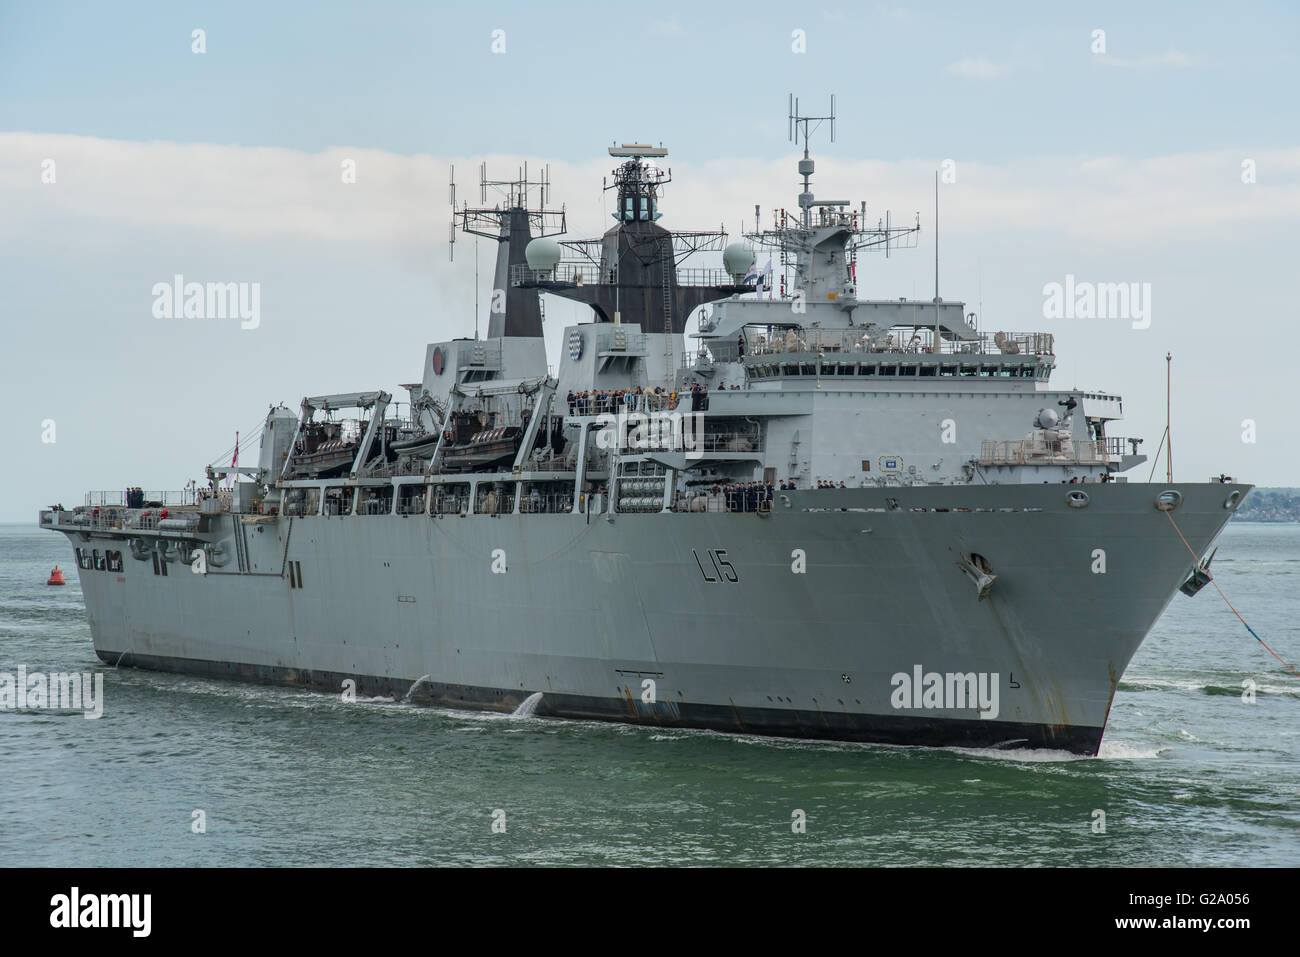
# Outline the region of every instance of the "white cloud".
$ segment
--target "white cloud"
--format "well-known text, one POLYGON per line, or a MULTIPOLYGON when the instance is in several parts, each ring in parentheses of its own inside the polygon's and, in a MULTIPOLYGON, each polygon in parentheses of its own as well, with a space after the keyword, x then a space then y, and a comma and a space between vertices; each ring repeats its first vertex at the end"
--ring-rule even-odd
POLYGON ((994 63, 985 57, 975 57, 960 60, 950 64, 945 68, 948 73, 958 76, 981 79, 992 78, 1009 72, 1010 67, 994 63))
MULTIPOLYGON (((40 234, 55 220, 83 230, 97 224, 222 242, 292 240, 398 248, 444 243, 450 215, 447 199, 448 167, 457 164, 461 197, 477 200, 477 169, 481 160, 500 176, 540 157, 403 155, 350 147, 332 147, 320 153, 218 145, 120 141, 78 136, 0 132, 0 192, 7 215, 0 217, 0 240, 40 234), (41 184, 42 160, 56 160, 57 184, 41 184), (343 184, 340 165, 346 158, 356 161, 356 185, 343 184)), ((1141 159, 1111 156, 1041 156, 993 166, 957 158, 958 183, 945 188, 945 230, 1033 229, 1123 244, 1159 237, 1175 242, 1200 242, 1210 228, 1246 234, 1257 224, 1300 216, 1300 148, 1183 154, 1141 159), (1240 182, 1241 161, 1248 156, 1258 164, 1259 183, 1247 186, 1240 182)), ((723 221, 734 231, 759 202, 768 217, 773 206, 796 207, 790 188, 794 160, 728 159, 674 163, 675 176, 662 205, 672 228, 706 227, 723 221)), ((934 159, 885 163, 843 159, 827 151, 818 156, 818 190, 869 204, 869 217, 892 206, 896 220, 930 208, 934 159)), ((596 157, 589 163, 551 163, 554 200, 568 204, 570 235, 599 235, 608 227, 607 198, 596 188, 608 162, 596 157)))

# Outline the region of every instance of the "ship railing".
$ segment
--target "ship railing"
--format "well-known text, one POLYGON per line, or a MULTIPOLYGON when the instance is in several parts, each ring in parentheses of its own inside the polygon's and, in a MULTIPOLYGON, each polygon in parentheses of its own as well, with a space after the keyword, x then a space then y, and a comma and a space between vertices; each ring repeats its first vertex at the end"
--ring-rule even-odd
POLYGON ((514 500, 517 489, 517 483, 509 482, 489 482, 479 484, 474 510, 476 514, 508 514, 514 510, 514 500))
MULTIPOLYGON (((743 356, 849 352, 860 353, 933 355, 933 331, 926 328, 899 330, 883 335, 877 331, 872 335, 861 329, 827 330, 814 329, 758 331, 751 328, 744 331, 743 356)), ((976 338, 965 340, 941 339, 939 353, 945 355, 1054 355, 1054 335, 1050 333, 1000 332, 980 333, 976 338)), ((739 334, 734 342, 711 341, 706 348, 713 361, 733 362, 742 359, 739 334)))
POLYGON ((695 352, 688 350, 678 359, 678 370, 693 370, 711 365, 714 361, 707 348, 701 347, 695 352))
POLYGON ((395 514, 404 515, 422 514, 426 511, 427 499, 427 493, 432 486, 412 484, 405 484, 397 488, 397 498, 394 510, 395 514))
POLYGON ((1033 438, 1012 441, 983 440, 978 464, 985 465, 1031 465, 1054 464, 1099 465, 1108 464, 1123 455, 1122 447, 1114 443, 1122 443, 1122 439, 1106 440, 1100 443, 1092 440, 1064 440, 1060 441, 1033 438))
POLYGON ((635 429, 629 428, 624 436, 611 438, 612 442, 620 443, 619 452, 624 456, 663 451, 676 451, 716 453, 742 453, 763 451, 762 431, 758 426, 743 429, 708 431, 699 436, 691 427, 687 426, 668 435, 661 433, 654 437, 647 432, 638 435, 635 429))
MULTIPOLYGON (((158 530, 162 509, 155 507, 142 510, 112 505, 91 505, 69 510, 42 510, 40 524, 53 526, 100 530, 158 530)), ((181 515, 172 515, 172 519, 181 515)), ((193 519, 197 525, 197 516, 193 519)))
POLYGON ((740 452, 763 451, 761 430, 757 425, 752 428, 722 431, 706 431, 702 439, 704 452, 740 452))
POLYGON ((576 455, 573 461, 569 461, 568 450, 566 447, 566 454, 558 456, 550 456, 539 459, 526 459, 523 466, 523 471, 552 472, 571 472, 576 470, 576 455))
POLYGON ((632 397, 633 401, 627 405, 629 410, 644 413, 675 411, 680 409, 682 397, 681 393, 643 393, 632 397))
MULTIPOLYGON (((196 504, 199 488, 188 488, 177 490, 151 491, 146 490, 142 492, 143 507, 164 507, 196 504)), ((113 491, 88 491, 85 496, 85 505, 91 507, 98 506, 102 507, 107 506, 127 507, 127 494, 125 490, 115 490, 113 491)))
POLYGON ((138 521, 134 521, 132 515, 126 508, 108 507, 94 507, 89 511, 74 515, 71 523, 78 526, 99 529, 119 529, 130 526, 148 528, 156 527, 156 518, 150 519, 148 524, 142 524, 138 521))
POLYGON ((720 493, 716 494, 705 491, 678 492, 673 499, 671 510, 675 512, 699 512, 722 513, 727 511, 726 499, 720 493))
POLYGON ((468 511, 469 497, 469 489, 467 485, 451 491, 445 486, 435 486, 432 495, 430 510, 433 515, 457 515, 468 511))
MULTIPOLYGON (((700 358, 697 353, 696 361, 705 363, 722 362, 733 362, 740 361, 742 355, 737 342, 720 341, 714 340, 707 345, 708 358, 700 358)), ((748 348, 744 354, 749 354, 748 348)))
MULTIPOLYGON (((534 270, 526 264, 515 264, 510 267, 510 283, 516 286, 528 286, 552 284, 563 284, 577 286, 599 284, 617 284, 619 280, 618 269, 587 261, 562 261, 550 270, 534 270)), ((677 285, 687 287, 727 287, 741 285, 722 268, 680 268, 675 271, 677 285)))
POLYGON ((387 463, 375 466, 365 471, 366 477, 385 478, 419 475, 424 473, 427 456, 424 460, 404 457, 393 463, 387 463))
POLYGON ((1054 334, 1038 332, 1008 332, 996 331, 980 333, 976 340, 957 341, 943 340, 941 351, 946 354, 970 354, 974 353, 990 355, 1002 354, 1007 355, 1054 355, 1054 334))
MULTIPOLYGON (((673 411, 681 405, 682 394, 644 392, 639 394, 633 393, 614 394, 576 395, 572 406, 573 414, 580 416, 587 416, 605 414, 617 414, 621 412, 648 412, 673 411)), ((567 395, 565 401, 567 406, 567 395)))
POLYGON ((520 512, 528 514, 563 514, 571 512, 573 507, 573 495, 571 491, 563 493, 549 493, 525 494, 520 501, 520 512))
POLYGON ((723 269, 697 268, 678 269, 676 273, 678 286, 733 286, 748 285, 740 283, 723 269))
POLYGON ((526 264, 515 264, 510 267, 510 280, 512 285, 565 284, 578 286, 617 282, 617 269, 605 268, 596 263, 580 261, 567 261, 559 263, 551 270, 534 270, 526 264))
POLYGON ((122 506, 87 506, 69 510, 59 509, 41 510, 41 524, 56 527, 68 527, 80 529, 120 529, 126 524, 129 512, 122 506))
POLYGON ((734 490, 729 493, 722 488, 716 493, 710 489, 700 489, 675 493, 671 509, 675 512, 708 512, 712 513, 741 512, 753 513, 770 511, 772 502, 765 490, 759 489, 748 494, 741 490, 734 490))
POLYGON ((1101 440, 1100 448, 1106 455, 1112 459, 1117 459, 1122 458, 1127 454, 1129 454, 1128 439, 1124 437, 1113 437, 1109 436, 1101 440))
POLYGON ((373 494, 369 497, 364 498, 355 505, 357 515, 364 516, 387 515, 392 511, 392 499, 391 494, 373 494))

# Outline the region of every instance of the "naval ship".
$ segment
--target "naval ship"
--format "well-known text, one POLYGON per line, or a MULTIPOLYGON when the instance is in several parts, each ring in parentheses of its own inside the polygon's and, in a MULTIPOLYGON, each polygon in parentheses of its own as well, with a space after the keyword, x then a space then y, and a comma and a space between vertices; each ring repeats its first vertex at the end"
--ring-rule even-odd
POLYGON ((862 254, 915 245, 920 226, 866 221, 866 204, 814 198, 808 137, 825 119, 790 111, 790 132, 803 147, 796 209, 774 208, 738 243, 719 230, 671 231, 660 225, 667 149, 638 143, 613 146, 613 225, 599 238, 566 238, 564 212, 547 208, 548 180, 493 182, 505 201, 455 209, 453 226, 499 243, 487 336, 430 343, 407 403, 378 388, 303 398, 297 410, 277 405, 265 417, 257 465, 208 466, 208 487, 180 492, 89 493, 85 506, 41 510, 38 523, 72 542, 97 657, 110 664, 493 710, 677 728, 912 745, 1045 748, 1097 753, 1120 675, 1171 599, 1210 580, 1203 556, 1251 486, 1231 482, 1128 482, 1139 443, 1112 433, 1124 410, 1120 395, 1053 386, 1056 361, 1051 333, 981 330, 962 302, 862 297, 857 267, 862 254), (567 327, 553 368, 545 351, 543 294, 588 304, 591 320, 567 327), (723 269, 683 266, 693 253, 721 250, 723 269))

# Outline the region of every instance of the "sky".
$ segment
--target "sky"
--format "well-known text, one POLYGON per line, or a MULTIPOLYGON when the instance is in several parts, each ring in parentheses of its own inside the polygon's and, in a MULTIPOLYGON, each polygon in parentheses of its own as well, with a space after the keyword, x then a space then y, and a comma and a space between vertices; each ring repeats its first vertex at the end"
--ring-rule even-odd
MULTIPOLYGON (((40 506, 80 504, 87 489, 179 488, 262 420, 269 404, 332 392, 387 389, 420 379, 425 343, 474 333, 476 288, 484 320, 495 244, 462 236, 448 259, 448 176, 454 163, 459 197, 476 201, 479 164, 497 179, 550 164, 554 204, 564 204, 570 237, 598 236, 611 222, 600 180, 612 171, 611 142, 663 142, 673 175, 660 206, 668 229, 753 228, 753 210, 796 206, 796 148, 787 139, 787 95, 818 115, 836 94, 837 136, 813 135, 817 195, 866 202, 869 216, 923 224, 918 247, 860 263, 860 295, 874 299, 934 295, 934 171, 941 168, 940 295, 979 313, 982 328, 1056 334, 1056 385, 1121 393, 1127 418, 1111 434, 1145 436, 1150 452, 1164 429, 1165 353, 1172 353, 1175 477, 1200 481, 1223 472, 1267 487, 1300 485, 1300 432, 1287 408, 1294 366, 1264 361, 1291 342, 1300 215, 1299 7, 1278 3, 915 4, 129 3, 0 2, 0 400, 0 521, 32 522, 40 506), (153 286, 179 275, 187 280, 259 284, 260 322, 155 317, 153 286), (1132 282, 1150 290, 1150 321, 1045 316, 1045 286, 1132 282)), ((553 358, 566 325, 589 318, 579 305, 549 299, 546 330, 553 358)))

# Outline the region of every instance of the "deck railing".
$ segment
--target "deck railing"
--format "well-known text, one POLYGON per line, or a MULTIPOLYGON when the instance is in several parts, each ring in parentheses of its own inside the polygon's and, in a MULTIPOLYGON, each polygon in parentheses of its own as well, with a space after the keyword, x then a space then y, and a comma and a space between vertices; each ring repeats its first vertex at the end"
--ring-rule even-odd
MULTIPOLYGON (((161 507, 191 505, 196 504, 200 490, 198 487, 178 490, 152 491, 146 490, 142 492, 144 507, 161 507)), ((89 507, 100 507, 109 506, 126 507, 126 490, 114 490, 112 491, 88 491, 85 496, 85 505, 89 507)))
POLYGON ((986 440, 982 441, 979 463, 983 465, 1027 465, 1060 464, 1096 465, 1108 464, 1123 455, 1122 438, 1109 438, 1100 442, 1089 440, 1066 440, 1058 443, 1035 438, 1009 441, 986 440))
MULTIPOLYGON (((744 332, 743 357, 792 354, 822 354, 828 356, 840 352, 923 356, 934 355, 932 330, 898 330, 883 336, 878 333, 874 338, 861 328, 826 330, 817 329, 760 331, 748 327, 744 332)), ((955 356, 1054 355, 1054 335, 1050 333, 1024 332, 980 333, 975 339, 957 340, 942 339, 938 354, 955 356)), ((734 362, 743 358, 739 334, 733 341, 711 340, 706 348, 713 361, 734 362)), ((687 354, 681 361, 682 367, 689 367, 708 359, 687 354)))
MULTIPOLYGON (((516 286, 531 286, 555 283, 572 285, 613 284, 618 283, 618 269, 608 268, 592 262, 568 261, 557 264, 554 269, 545 271, 532 270, 527 264, 515 264, 510 267, 510 283, 516 286)), ((677 285, 685 287, 716 286, 726 287, 740 285, 722 268, 679 268, 674 271, 677 285)))

